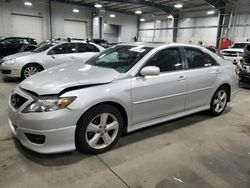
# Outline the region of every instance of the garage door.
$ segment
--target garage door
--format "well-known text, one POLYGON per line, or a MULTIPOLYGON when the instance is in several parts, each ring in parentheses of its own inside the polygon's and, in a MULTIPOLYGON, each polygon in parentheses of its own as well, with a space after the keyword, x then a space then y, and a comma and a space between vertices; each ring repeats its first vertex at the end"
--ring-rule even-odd
POLYGON ((43 33, 43 21, 42 17, 37 17, 22 15, 18 15, 12 14, 12 36, 15 37, 30 37, 35 39, 39 42, 43 41, 44 40, 43 33))
POLYGON ((73 38, 77 38, 86 39, 87 37, 87 33, 86 35, 87 31, 86 22, 82 21, 66 20, 64 20, 64 35, 66 39, 68 37, 73 38))

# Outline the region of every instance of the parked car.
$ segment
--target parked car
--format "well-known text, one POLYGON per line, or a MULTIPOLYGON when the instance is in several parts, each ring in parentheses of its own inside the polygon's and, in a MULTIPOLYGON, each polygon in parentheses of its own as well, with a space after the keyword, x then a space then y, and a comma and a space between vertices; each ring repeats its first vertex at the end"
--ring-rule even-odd
POLYGON ((206 48, 212 52, 223 58, 225 58, 223 56, 218 49, 214 46, 205 46, 205 48, 206 48))
POLYGON ((72 61, 84 61, 90 58, 100 52, 104 50, 104 48, 100 46, 93 43, 88 43, 80 41, 74 41, 70 42, 52 43, 47 43, 39 47, 32 51, 20 53, 5 57, 2 61, 1 70, 3 75, 9 77, 20 77, 23 79, 27 78, 45 69, 58 65, 65 63, 68 63, 72 61))
POLYGON ((248 44, 250 44, 250 42, 235 42, 233 46, 227 49, 222 50, 222 54, 226 60, 229 60, 233 62, 238 62, 243 59, 244 47, 248 44))
POLYGON ((1 59, 6 56, 17 53, 21 51, 21 52, 25 51, 29 51, 35 49, 37 44, 36 40, 31 38, 15 37, 9 37, 0 41, 0 59, 1 59))
POLYGON ((112 46, 109 42, 103 39, 91 39, 90 41, 103 47, 104 48, 108 48, 112 46))
POLYGON ((62 65, 46 70, 23 81, 15 88, 10 97, 9 108, 10 128, 15 136, 19 139, 24 146, 39 153, 52 153, 70 151, 76 148, 82 152, 97 153, 103 152, 111 148, 118 140, 123 131, 129 132, 208 109, 212 115, 220 115, 225 109, 235 90, 237 76, 234 71, 234 65, 226 63, 222 58, 202 47, 189 45, 168 44, 132 43, 119 45, 108 49, 84 63, 62 65))

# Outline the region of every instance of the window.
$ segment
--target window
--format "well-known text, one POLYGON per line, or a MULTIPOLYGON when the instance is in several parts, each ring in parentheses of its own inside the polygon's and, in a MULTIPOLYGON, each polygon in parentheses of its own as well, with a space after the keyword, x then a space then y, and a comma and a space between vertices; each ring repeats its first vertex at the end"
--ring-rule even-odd
POLYGON ((118 46, 111 48, 110 48, 104 51, 98 55, 86 62, 85 63, 97 66, 115 69, 117 71, 121 73, 125 73, 126 72, 131 68, 143 57, 149 52, 152 48, 140 46, 130 46, 120 45, 122 46, 118 46))
POLYGON ((214 66, 218 65, 216 61, 209 55, 199 49, 195 48, 185 47, 186 56, 188 65, 188 68, 192 69, 194 68, 198 68, 214 66))
POLYGON ((72 53, 76 53, 76 47, 74 43, 66 43, 59 45, 52 49, 49 53, 50 54, 63 54, 72 53))
POLYGON ((146 66, 156 66, 160 68, 160 72, 167 72, 171 71, 182 70, 182 61, 181 54, 179 48, 168 48, 163 50, 162 50, 159 52, 152 58, 147 62, 146 66))
POLYGON ((76 43, 77 47, 77 51, 78 53, 89 52, 99 52, 99 49, 93 45, 92 44, 82 43, 76 43))

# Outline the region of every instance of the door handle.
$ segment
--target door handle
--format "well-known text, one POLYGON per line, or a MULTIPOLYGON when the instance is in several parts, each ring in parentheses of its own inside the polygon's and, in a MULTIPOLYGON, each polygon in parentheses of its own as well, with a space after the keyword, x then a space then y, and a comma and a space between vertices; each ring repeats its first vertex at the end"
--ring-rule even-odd
POLYGON ((181 81, 186 80, 185 77, 186 76, 181 75, 178 77, 178 81, 181 81))
POLYGON ((54 59, 55 59, 55 56, 52 55, 51 57, 54 59))
POLYGON ((215 70, 211 72, 214 74, 218 74, 222 72, 218 69, 215 70))

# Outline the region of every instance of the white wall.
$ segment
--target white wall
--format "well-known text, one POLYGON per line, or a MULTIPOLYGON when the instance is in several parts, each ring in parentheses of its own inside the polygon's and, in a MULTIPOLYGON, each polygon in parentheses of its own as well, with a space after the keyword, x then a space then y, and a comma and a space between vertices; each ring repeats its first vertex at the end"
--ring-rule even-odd
POLYGON ((217 30, 218 20, 218 16, 201 17, 197 18, 188 18, 188 16, 184 17, 186 18, 181 18, 179 21, 179 27, 177 37, 177 42, 181 43, 185 43, 198 44, 199 41, 202 41, 204 45, 211 45, 216 46, 217 30), (205 26, 207 28, 201 28, 205 26))
POLYGON ((137 35, 137 17, 132 15, 125 14, 116 12, 106 11, 103 15, 103 22, 107 24, 116 25, 120 25, 121 30, 118 38, 118 42, 129 42, 133 41, 133 37, 137 35), (114 18, 110 18, 109 15, 111 14, 115 14, 117 16, 114 18))
POLYGON ((173 29, 172 31, 173 24, 172 20, 163 21, 159 20, 154 20, 156 21, 144 22, 140 23, 140 29, 157 29, 155 30, 141 30, 139 33, 139 40, 142 41, 148 42, 152 41, 157 42, 172 42, 173 40, 173 29), (170 29, 165 29, 168 28, 170 29))
MULTIPOLYGON (((11 3, 6 3, 5 0, 0 0, 0 37, 2 36, 4 37, 13 36, 11 30, 12 26, 11 17, 11 13, 18 14, 22 14, 42 17, 43 21, 43 40, 50 38, 50 33, 49 10, 49 5, 48 0, 32 0, 33 6, 29 7, 25 6, 23 0, 13 0, 9 2, 11 3)), ((53 38, 65 37, 64 34, 64 20, 70 20, 83 21, 87 23, 87 37, 92 38, 93 33, 92 18, 92 14, 93 10, 92 8, 70 4, 61 3, 52 1, 52 30, 53 38), (73 13, 72 10, 74 8, 79 9, 79 13, 73 13)), ((137 33, 137 17, 135 16, 120 13, 116 12, 104 11, 103 22, 109 24, 120 25, 121 29, 120 34, 118 38, 118 42, 130 42, 137 33), (110 18, 108 14, 115 13, 116 18, 110 18)), ((32 24, 29 29, 32 30, 32 24)))
MULTIPOLYGON (((33 6, 31 7, 24 6, 24 1, 19 0, 14 1, 10 1, 10 3, 6 3, 5 0, 0 0, 0 36, 9 37, 7 36, 12 36, 13 24, 11 21, 12 19, 12 14, 19 14, 33 16, 37 16, 42 17, 43 23, 43 39, 47 39, 49 36, 49 19, 48 14, 49 16, 48 6, 48 2, 45 0, 32 0, 33 6)), ((29 29, 32 30, 32 24, 29 29)), ((22 36, 25 37, 27 36, 22 36)))
POLYGON ((63 38, 65 37, 64 32, 64 20, 72 20, 86 22, 87 24, 87 37, 89 38, 92 36, 91 25, 92 22, 91 9, 87 7, 73 5, 71 4, 60 3, 56 2, 52 2, 52 32, 53 38, 63 38), (71 11, 75 8, 79 10, 79 13, 74 13, 71 11))

